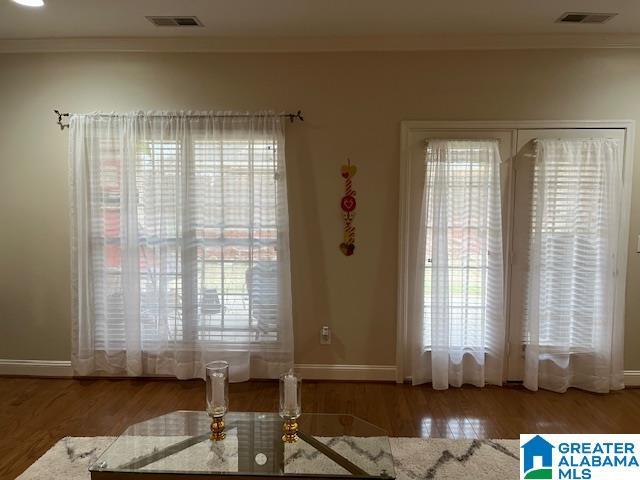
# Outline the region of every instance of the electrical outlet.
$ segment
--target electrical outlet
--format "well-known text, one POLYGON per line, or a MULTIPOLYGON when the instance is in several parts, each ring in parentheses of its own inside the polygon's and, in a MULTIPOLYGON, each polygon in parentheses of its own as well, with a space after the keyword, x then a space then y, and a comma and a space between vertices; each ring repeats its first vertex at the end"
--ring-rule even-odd
POLYGON ((324 345, 331 344, 331 331, 329 327, 324 325, 321 329, 320 334, 320 343, 324 345))

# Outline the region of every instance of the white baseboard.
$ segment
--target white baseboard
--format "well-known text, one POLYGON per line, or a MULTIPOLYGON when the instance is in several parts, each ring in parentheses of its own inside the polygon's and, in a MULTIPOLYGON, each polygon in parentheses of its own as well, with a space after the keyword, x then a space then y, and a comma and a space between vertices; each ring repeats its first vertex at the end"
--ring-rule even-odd
POLYGON ((624 380, 625 386, 630 387, 635 387, 640 386, 640 370, 626 370, 624 373, 624 380))
MULTIPOLYGON (((395 381, 395 366, 365 365, 340 365, 318 364, 296 364, 295 368, 303 378, 311 380, 339 380, 362 381, 395 381)), ((0 359, 0 375, 42 376, 63 377, 72 377, 71 361, 24 360, 0 359)))
POLYGON ((342 365, 320 364, 296 364, 295 369, 303 379, 316 380, 336 380, 359 381, 395 381, 396 375, 396 367, 393 365, 342 365))
MULTIPOLYGON (((302 378, 313 380, 377 381, 395 381, 396 369, 395 365, 343 365, 321 364, 296 364, 295 368, 302 378)), ((71 361, 47 360, 30 360, 0 359, 0 375, 38 376, 49 377, 72 377, 71 361)), ((625 385, 629 387, 640 387, 640 370, 625 370, 624 375, 625 385)))
POLYGON ((40 376, 55 377, 72 377, 71 361, 45 360, 27 360, 5 359, 0 359, 0 375, 40 376))

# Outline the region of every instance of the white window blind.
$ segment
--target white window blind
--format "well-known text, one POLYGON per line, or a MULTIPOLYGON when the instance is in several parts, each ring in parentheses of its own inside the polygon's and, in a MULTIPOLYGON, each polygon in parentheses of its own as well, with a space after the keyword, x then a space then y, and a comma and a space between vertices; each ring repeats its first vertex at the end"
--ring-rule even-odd
POLYGON ((490 282, 496 281, 489 269, 491 260, 501 263, 501 233, 499 167, 500 160, 495 141, 476 140, 472 141, 452 141, 444 143, 430 141, 426 153, 426 253, 424 275, 424 307, 423 342, 426 349, 432 348, 434 330, 445 330, 438 325, 446 323, 447 338, 442 338, 450 347, 461 351, 484 348, 487 333, 487 315, 495 314, 496 305, 490 304, 496 293, 489 290, 490 282), (433 278, 437 275, 447 285, 434 285, 433 278), (447 307, 434 309, 433 305, 445 301, 447 307), (447 298, 433 298, 445 292, 447 298), (440 255, 440 261, 433 257, 440 255))
MULTIPOLYGON (((185 243, 183 237, 181 202, 177 200, 183 189, 181 184, 185 150, 182 142, 149 139, 138 142, 135 153, 135 199, 136 203, 139 279, 141 338, 143 349, 153 348, 164 333, 173 341, 183 340, 182 292, 183 250, 185 243)), ((114 257, 113 262, 116 277, 123 274, 123 264, 114 257)), ((115 334, 105 338, 112 342, 119 340, 115 334)), ((110 295, 117 296, 123 293, 116 288, 110 295)), ((119 229, 113 232, 118 235, 119 229)))
POLYGON ((579 139, 573 140, 539 139, 537 143, 536 161, 534 171, 531 225, 529 297, 524 335, 524 343, 532 342, 549 352, 595 352, 599 343, 600 325, 610 323, 612 319, 612 294, 614 286, 615 260, 614 248, 618 225, 619 202, 615 190, 620 190, 619 171, 619 147, 616 141, 604 139, 579 139))
MULTIPOLYGON (((142 344, 152 346, 162 333, 159 318, 166 317, 169 337, 174 341, 193 340, 229 343, 278 342, 277 294, 278 290, 275 158, 277 143, 238 141, 223 142, 195 141, 190 146, 193 156, 187 212, 180 212, 176 194, 182 190, 181 145, 177 143, 148 141, 137 144, 135 176, 139 262, 140 313, 142 344), (183 282, 188 282, 195 295, 196 314, 191 323, 182 314, 183 282), (183 255, 184 247, 195 248, 195 268, 183 269, 183 262, 189 261, 189 255, 183 255), (192 216, 186 236, 182 235, 184 214, 192 216), (192 276, 183 276, 183 271, 190 271, 192 276)), ((124 348, 126 338, 122 276, 124 265, 121 254, 120 199, 122 173, 118 162, 108 154, 108 145, 102 144, 102 168, 97 170, 102 179, 102 204, 96 207, 104 209, 105 229, 94 237, 96 244, 105 243, 107 279, 102 292, 107 301, 97 311, 96 332, 96 346, 104 348, 124 348)))
POLYGON ((225 142, 197 141, 194 146, 195 173, 194 186, 195 240, 197 247, 196 264, 200 311, 197 333, 199 340, 227 342, 278 342, 278 286, 277 178, 276 159, 278 142, 259 142, 237 141, 225 142))

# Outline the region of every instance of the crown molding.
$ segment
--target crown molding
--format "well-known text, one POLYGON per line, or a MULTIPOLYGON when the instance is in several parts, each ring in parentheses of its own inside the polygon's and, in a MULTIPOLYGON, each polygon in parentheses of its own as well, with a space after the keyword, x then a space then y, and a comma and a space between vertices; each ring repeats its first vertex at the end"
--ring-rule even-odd
POLYGON ((228 53, 271 52, 275 53, 296 52, 411 51, 446 50, 497 50, 583 48, 640 48, 640 34, 539 34, 535 35, 450 35, 315 37, 173 37, 85 38, 16 39, 0 39, 0 53, 75 52, 213 52, 228 53))

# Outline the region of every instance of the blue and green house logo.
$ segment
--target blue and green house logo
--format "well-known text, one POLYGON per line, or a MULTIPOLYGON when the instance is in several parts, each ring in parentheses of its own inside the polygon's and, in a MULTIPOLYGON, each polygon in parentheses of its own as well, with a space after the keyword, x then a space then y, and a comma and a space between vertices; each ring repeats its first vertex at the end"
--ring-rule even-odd
POLYGON ((539 435, 537 435, 520 447, 523 449, 523 469, 524 479, 540 479, 551 480, 553 476, 553 452, 554 446, 539 435), (536 457, 542 460, 535 461, 536 457))

